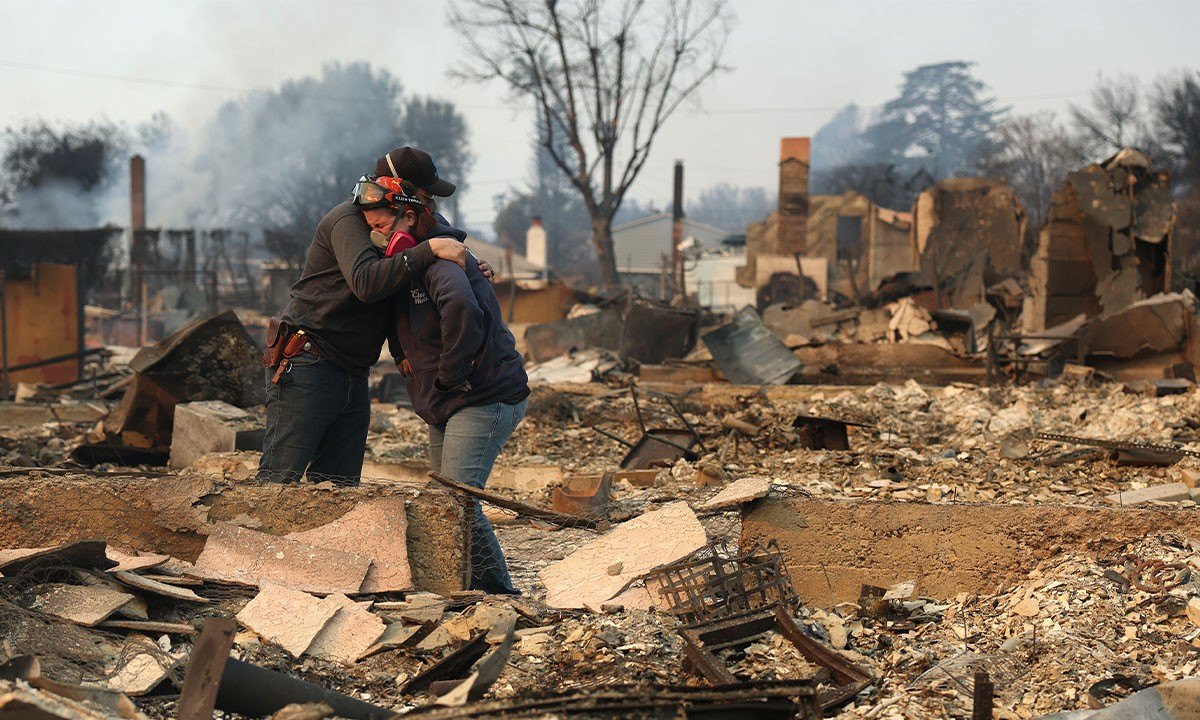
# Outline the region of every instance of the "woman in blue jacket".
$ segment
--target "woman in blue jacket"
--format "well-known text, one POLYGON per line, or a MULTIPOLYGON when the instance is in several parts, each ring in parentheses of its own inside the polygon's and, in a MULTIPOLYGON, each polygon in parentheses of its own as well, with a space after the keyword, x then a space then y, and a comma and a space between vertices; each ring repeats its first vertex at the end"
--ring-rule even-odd
MULTIPOLYGON (((408 377, 407 387, 414 410, 429 425, 429 458, 431 469, 467 485, 483 488, 501 449, 524 416, 530 391, 522 357, 517 351, 514 337, 504 323, 500 306, 491 284, 472 261, 465 270, 453 262, 438 261, 412 280, 411 286, 397 295, 395 329, 389 345, 402 373, 408 377)), ((491 524, 475 501, 472 534, 472 589, 498 594, 518 594, 491 524)), ((386 251, 389 257, 438 234, 435 216, 410 183, 402 180, 392 196, 400 208, 386 251)))

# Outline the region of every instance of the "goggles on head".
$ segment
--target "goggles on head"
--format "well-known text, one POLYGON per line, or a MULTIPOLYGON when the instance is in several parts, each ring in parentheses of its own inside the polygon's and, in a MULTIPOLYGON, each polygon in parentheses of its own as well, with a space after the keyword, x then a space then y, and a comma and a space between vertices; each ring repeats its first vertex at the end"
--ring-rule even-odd
POLYGON ((404 188, 402 179, 391 177, 381 177, 377 178, 369 175, 363 175, 354 185, 351 198, 353 203, 364 210, 375 209, 387 207, 393 210, 399 210, 401 205, 410 205, 418 212, 426 206, 419 198, 406 192, 404 188))

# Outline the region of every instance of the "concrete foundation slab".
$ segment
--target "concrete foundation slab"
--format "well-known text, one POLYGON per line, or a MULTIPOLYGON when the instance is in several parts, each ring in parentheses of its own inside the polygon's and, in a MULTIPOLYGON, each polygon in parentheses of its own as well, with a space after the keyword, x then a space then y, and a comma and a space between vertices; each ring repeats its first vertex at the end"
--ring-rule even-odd
POLYGON ((1079 551, 1105 555, 1121 552, 1126 544, 1150 535, 1175 531, 1191 537, 1200 533, 1200 515, 1193 511, 1039 505, 1035 506, 944 504, 825 500, 797 498, 765 498, 744 515, 740 545, 745 549, 760 541, 777 540, 784 554, 797 592, 808 605, 826 606, 858 600, 862 584, 887 587, 916 577, 920 595, 948 600, 959 593, 992 593, 1021 579, 1040 562, 1066 552, 1079 551))
POLYGON ((361 502, 382 497, 404 497, 408 520, 407 547, 415 588, 448 596, 462 588, 463 546, 463 507, 449 492, 438 489, 369 485, 341 488, 303 483, 287 485, 250 482, 235 483, 193 474, 152 479, 83 475, 66 477, 17 476, 0 478, 0 548, 45 547, 101 537, 119 546, 166 554, 193 562, 202 551, 209 522, 228 521, 243 515, 261 522, 260 530, 277 535, 306 530, 338 520, 361 502))

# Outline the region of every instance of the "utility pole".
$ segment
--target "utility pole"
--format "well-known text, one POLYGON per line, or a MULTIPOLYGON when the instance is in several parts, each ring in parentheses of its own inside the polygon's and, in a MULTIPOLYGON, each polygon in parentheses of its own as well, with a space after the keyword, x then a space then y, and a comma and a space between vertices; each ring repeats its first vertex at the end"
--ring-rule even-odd
POLYGON ((683 221, 684 217, 683 204, 683 179, 684 173, 682 160, 676 160, 674 168, 673 211, 673 220, 671 238, 672 245, 671 260, 671 288, 675 299, 681 299, 686 297, 686 290, 684 276, 684 266, 681 248, 683 240, 683 221))
POLYGON ((140 347, 144 342, 146 336, 144 305, 144 280, 142 267, 144 250, 140 245, 142 239, 138 236, 144 231, 146 224, 145 176, 145 162, 143 156, 135 155, 130 160, 131 215, 130 238, 131 294, 136 311, 137 343, 140 347))

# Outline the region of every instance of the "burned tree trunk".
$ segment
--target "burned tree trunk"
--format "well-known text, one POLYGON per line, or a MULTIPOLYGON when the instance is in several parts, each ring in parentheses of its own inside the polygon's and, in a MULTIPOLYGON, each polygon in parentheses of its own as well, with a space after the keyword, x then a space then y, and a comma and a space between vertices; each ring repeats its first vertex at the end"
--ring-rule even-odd
POLYGON ((599 217, 593 216, 591 222, 591 240, 595 250, 602 280, 606 289, 614 290, 621 286, 620 278, 617 272, 616 261, 611 229, 611 217, 599 217))

